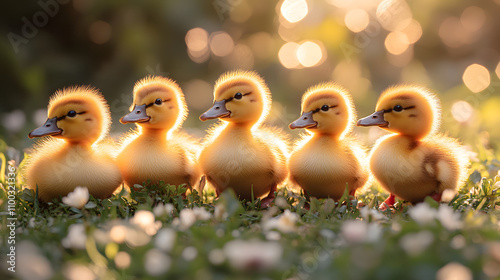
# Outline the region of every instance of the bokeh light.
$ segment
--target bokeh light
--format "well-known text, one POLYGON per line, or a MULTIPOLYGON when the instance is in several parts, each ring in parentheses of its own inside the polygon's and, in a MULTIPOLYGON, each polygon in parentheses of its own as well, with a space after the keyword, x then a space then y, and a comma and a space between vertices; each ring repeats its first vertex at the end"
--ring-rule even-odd
POLYGON ((297 55, 297 51, 300 45, 296 43, 292 42, 288 42, 290 43, 285 43, 280 49, 278 53, 278 57, 281 64, 285 67, 291 69, 291 68, 295 68, 301 65, 300 61, 298 59, 297 55))
POLYGON ((253 69, 254 65, 254 56, 252 51, 248 45, 242 44, 237 44, 231 54, 226 57, 223 63, 229 69, 233 68, 246 69, 253 69))
POLYGON ((346 15, 345 16, 344 21, 347 28, 352 31, 357 33, 362 31, 368 26, 369 22, 369 16, 367 12, 365 10, 361 9, 353 9, 349 11, 348 11, 346 15))
POLYGON ((406 35, 410 44, 414 44, 415 43, 421 38, 422 34, 422 28, 419 22, 413 19, 412 19, 408 26, 402 30, 406 35))
POLYGON ((474 112, 474 110, 470 104, 468 102, 464 101, 458 101, 454 103, 453 104, 451 108, 451 112, 454 119, 461 123, 465 123, 471 120, 473 116, 474 112))
POLYGON ((212 102, 213 97, 212 90, 212 85, 205 81, 200 79, 194 79, 182 86, 183 91, 185 95, 186 100, 188 107, 197 109, 198 110, 205 110, 212 102))
POLYGON ((387 36, 384 43, 386 48, 388 52, 395 55, 399 55, 403 53, 407 50, 410 43, 410 42, 406 34, 402 32, 398 31, 393 31, 395 32, 390 32, 387 36))
POLYGON ((300 21, 307 15, 308 11, 308 6, 306 1, 304 0, 286 0, 282 3, 281 8, 281 13, 286 20, 291 23, 299 22, 300 21))
POLYGON ((211 34, 209 38, 210 46, 210 48, 213 54, 221 57, 229 55, 233 50, 234 48, 234 42, 230 35, 227 33, 222 31, 218 31, 211 34))
POLYGON ((412 19, 412 13, 407 3, 403 0, 383 0, 378 6, 376 11, 376 15, 379 22, 385 30, 394 31, 398 31, 402 30, 407 27, 410 23, 412 19))
POLYGON ((206 61, 210 56, 208 45, 208 32, 201 28, 193 28, 186 33, 185 40, 188 50, 188 55, 194 62, 198 63, 202 63, 206 61))
POLYGON ((89 28, 89 37, 91 41, 97 44, 103 44, 109 41, 112 32, 112 28, 110 24, 106 22, 100 20, 91 24, 89 28))
POLYGON ((478 31, 484 24, 486 20, 486 15, 483 9, 473 6, 468 6, 463 12, 460 18, 460 21, 463 26, 468 30, 472 32, 478 31))
POLYGON ((120 269, 125 269, 129 267, 131 263, 131 257, 127 252, 121 251, 117 253, 114 260, 116 266, 120 269))
POLYGON ((300 63, 305 67, 310 67, 318 65, 322 60, 324 55, 323 52, 322 47, 317 43, 310 41, 306 41, 299 46, 297 50, 297 57, 300 63))
POLYGON ((496 67, 495 72, 498 78, 500 79, 500 62, 499 62, 496 67))
POLYGON ((468 66, 464 72, 462 79, 464 83, 470 91, 476 93, 482 91, 487 88, 490 84, 490 76, 489 72, 487 68, 481 65, 477 64, 473 64, 468 66))

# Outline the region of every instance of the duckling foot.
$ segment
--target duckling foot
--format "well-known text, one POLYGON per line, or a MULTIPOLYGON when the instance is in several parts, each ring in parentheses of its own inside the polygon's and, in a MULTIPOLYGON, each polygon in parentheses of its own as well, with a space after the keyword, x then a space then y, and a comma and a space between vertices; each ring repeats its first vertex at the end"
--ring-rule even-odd
POLYGON ((435 193, 435 194, 430 195, 431 198, 438 202, 442 201, 441 200, 441 196, 443 195, 439 193, 435 193))
POLYGON ((379 206, 379 209, 383 211, 387 210, 388 208, 392 208, 394 206, 395 202, 395 195, 391 193, 389 197, 379 206))
POLYGON ((268 208, 273 201, 274 201, 275 197, 275 193, 277 189, 277 185, 273 185, 271 188, 269 193, 268 196, 263 199, 262 198, 261 204, 261 209, 268 208))

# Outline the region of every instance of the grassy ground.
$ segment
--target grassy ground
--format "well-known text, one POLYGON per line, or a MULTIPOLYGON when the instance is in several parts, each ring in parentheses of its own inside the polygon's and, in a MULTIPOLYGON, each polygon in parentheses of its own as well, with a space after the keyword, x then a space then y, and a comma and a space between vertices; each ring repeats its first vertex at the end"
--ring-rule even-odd
POLYGON ((91 198, 81 210, 58 202, 44 204, 38 203, 34 192, 26 189, 18 191, 13 201, 8 198, 8 178, 0 178, 4 182, 0 190, 1 224, 1 279, 166 279, 428 279, 500 279, 500 205, 498 172, 500 163, 491 151, 481 149, 472 165, 470 179, 450 202, 439 204, 431 200, 415 206, 399 201, 393 212, 376 210, 378 204, 388 195, 372 188, 353 200, 346 196, 338 203, 331 200, 311 200, 309 210, 304 207, 306 200, 301 194, 280 190, 273 206, 265 210, 260 210, 260 201, 240 202, 229 191, 216 200, 212 192, 182 196, 184 188, 164 185, 143 187, 131 192, 124 190, 111 198, 102 200, 91 198), (10 265, 11 246, 15 246, 15 272, 8 271, 10 265), (16 218, 15 227, 9 227, 12 217, 16 218), (15 206, 15 211, 10 214, 9 203, 15 206))

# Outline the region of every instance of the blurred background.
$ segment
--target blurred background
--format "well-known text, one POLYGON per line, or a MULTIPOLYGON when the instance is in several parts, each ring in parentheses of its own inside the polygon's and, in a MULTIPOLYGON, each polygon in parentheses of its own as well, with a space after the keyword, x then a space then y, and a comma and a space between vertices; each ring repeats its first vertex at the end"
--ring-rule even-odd
MULTIPOLYGON (((191 114, 183 127, 189 132, 200 137, 210 124, 199 121, 198 116, 212 105, 213 82, 225 71, 239 68, 256 70, 265 78, 273 94, 273 108, 269 122, 288 131, 287 125, 300 115, 300 98, 308 87, 321 82, 332 80, 343 84, 353 96, 360 117, 372 113, 379 94, 390 85, 401 83, 414 83, 427 86, 441 98, 443 110, 442 130, 470 145, 497 146, 500 136, 500 0, 452 1, 421 0, 417 1, 391 0, 291 0, 277 1, 261 0, 159 1, 42 0, 38 1, 7 1, 0 13, 2 39, 0 43, 1 70, 0 136, 12 149, 23 151, 34 143, 26 134, 45 121, 48 97, 58 89, 73 85, 90 84, 100 89, 110 104, 113 119, 112 134, 115 138, 134 126, 119 124, 118 119, 127 113, 132 100, 132 89, 135 82, 148 75, 165 75, 177 81, 184 91, 191 114)), ((382 133, 379 128, 357 128, 356 132, 368 145, 382 133)), ((295 138, 297 131, 289 131, 295 138)))

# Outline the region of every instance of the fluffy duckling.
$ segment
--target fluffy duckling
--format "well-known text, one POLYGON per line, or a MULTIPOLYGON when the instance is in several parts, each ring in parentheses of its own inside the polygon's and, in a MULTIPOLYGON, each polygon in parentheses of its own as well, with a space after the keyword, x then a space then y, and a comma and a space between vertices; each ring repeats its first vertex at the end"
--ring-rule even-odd
POLYGON ((58 91, 51 97, 48 107, 48 118, 44 125, 34 130, 29 134, 29 138, 47 136, 52 136, 42 141, 35 147, 35 151, 30 157, 27 169, 27 183, 28 187, 35 190, 38 186, 39 199, 43 201, 48 202, 57 197, 66 195, 74 190, 78 186, 86 186, 93 197, 100 198, 110 197, 123 180, 112 156, 113 151, 111 145, 103 140, 107 134, 111 123, 109 110, 106 101, 98 91, 89 87, 74 87, 58 91))
POLYGON ((133 91, 133 104, 131 108, 131 112, 120 119, 121 124, 136 123, 138 129, 123 138, 121 150, 117 157, 117 162, 125 182, 130 187, 150 180, 153 184, 163 180, 166 184, 176 185, 186 184, 190 187, 194 187, 200 177, 200 173, 194 161, 195 151, 195 143, 190 137, 178 131, 188 114, 187 107, 182 90, 174 80, 159 76, 151 76, 138 81, 135 85, 133 91))
POLYGON ((356 113, 351 97, 346 90, 334 83, 326 83, 309 88, 303 96, 301 109, 302 113, 301 117, 289 125, 290 129, 305 128, 309 132, 300 140, 296 144, 289 160, 290 179, 302 188, 307 195, 319 198, 332 198, 336 200, 340 199, 344 192, 347 184, 350 195, 354 196, 356 191, 365 185, 369 176, 369 171, 365 163, 367 154, 359 143, 351 134, 356 117, 356 113))
POLYGON ((271 106, 271 94, 263 79, 256 72, 240 71, 233 71, 222 75, 216 82, 214 92, 214 106, 200 116, 201 121, 219 118, 222 122, 210 131, 199 158, 200 165, 209 183, 215 187, 217 194, 228 188, 233 189, 240 198, 249 200, 267 195, 262 201, 262 207, 266 207, 274 198, 277 185, 284 181, 287 176, 286 160, 287 154, 287 145, 282 133, 276 129, 265 127, 261 125, 267 116, 271 106))
POLYGON ((383 209, 394 205, 394 196, 413 203, 422 202, 427 195, 440 202, 442 192, 447 189, 456 190, 458 186, 466 180, 468 160, 457 140, 437 133, 439 125, 441 109, 438 98, 428 90, 422 87, 412 86, 396 86, 386 90, 380 97, 377 103, 375 113, 358 121, 358 126, 377 126, 393 133, 379 139, 372 150, 370 157, 370 168, 375 177, 384 188, 391 194, 381 207, 383 209))

